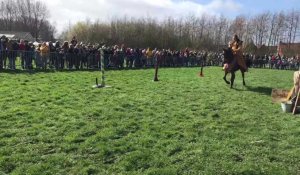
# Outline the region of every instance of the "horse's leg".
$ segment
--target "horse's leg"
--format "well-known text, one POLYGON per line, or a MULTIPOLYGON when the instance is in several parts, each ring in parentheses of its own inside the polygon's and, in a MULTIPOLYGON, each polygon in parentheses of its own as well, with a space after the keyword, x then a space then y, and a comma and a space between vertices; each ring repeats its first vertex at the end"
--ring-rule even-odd
POLYGON ((246 86, 245 79, 245 73, 242 69, 241 71, 243 80, 243 85, 246 86))
POLYGON ((225 70, 225 74, 223 78, 226 83, 229 84, 230 84, 230 82, 226 80, 228 79, 226 78, 228 74, 228 71, 225 70))
POLYGON ((231 88, 233 88, 233 86, 235 78, 235 72, 233 70, 231 73, 231 88))

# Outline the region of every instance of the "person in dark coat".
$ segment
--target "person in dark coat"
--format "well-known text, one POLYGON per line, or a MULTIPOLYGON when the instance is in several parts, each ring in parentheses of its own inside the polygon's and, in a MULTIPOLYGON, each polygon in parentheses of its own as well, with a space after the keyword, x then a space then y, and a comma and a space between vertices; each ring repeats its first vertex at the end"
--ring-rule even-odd
POLYGON ((56 53, 56 49, 52 42, 50 42, 48 43, 49 47, 49 52, 50 50, 49 57, 49 66, 50 68, 54 68, 55 67, 56 53))
POLYGON ((16 69, 16 65, 15 63, 18 55, 19 43, 18 45, 17 41, 13 40, 9 40, 6 46, 7 48, 6 55, 8 56, 9 62, 9 69, 14 70, 16 69))
POLYGON ((66 41, 65 41, 59 52, 59 61, 60 69, 64 69, 65 67, 65 61, 67 62, 68 53, 69 47, 69 43, 66 41))
POLYGON ((1 60, 0 63, 0 69, 6 68, 6 61, 8 56, 7 53, 7 45, 9 40, 6 36, 2 36, 1 39, 1 45, 0 60, 1 60))
POLYGON ((69 46, 67 57, 67 64, 69 69, 72 69, 74 65, 74 47, 71 43, 69 46))
POLYGON ((28 41, 25 41, 25 45, 24 56, 25 65, 25 69, 32 69, 32 51, 31 44, 30 46, 28 41))
POLYGON ((5 44, 5 40, 4 35, 2 38, 1 36, 0 45, 0 70, 4 69, 3 68, 3 62, 5 55, 4 57, 6 50, 5 44))
POLYGON ((58 41, 56 41, 54 47, 55 51, 55 55, 54 62, 55 69, 59 69, 60 68, 59 64, 60 66, 59 58, 60 60, 60 48, 61 50, 60 46, 60 42, 58 41))
POLYGON ((25 69, 25 44, 24 40, 20 40, 19 49, 20 54, 21 64, 22 69, 25 69))

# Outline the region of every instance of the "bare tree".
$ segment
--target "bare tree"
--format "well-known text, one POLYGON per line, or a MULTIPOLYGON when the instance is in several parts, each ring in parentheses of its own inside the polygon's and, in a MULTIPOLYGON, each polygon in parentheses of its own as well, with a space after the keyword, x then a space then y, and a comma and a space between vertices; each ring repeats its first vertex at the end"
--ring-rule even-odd
POLYGON ((297 35, 298 36, 300 36, 299 30, 300 26, 300 12, 299 10, 295 12, 295 22, 293 34, 292 42, 295 43, 297 35))
POLYGON ((250 16, 240 15, 232 20, 223 16, 216 17, 205 14, 199 16, 195 15, 191 15, 177 19, 169 17, 162 21, 158 21, 152 18, 141 18, 137 19, 124 17, 124 18, 113 19, 110 23, 98 21, 94 23, 82 23, 85 27, 81 27, 88 31, 86 36, 82 32, 78 32, 78 24, 74 25, 73 30, 69 30, 69 37, 76 35, 84 41, 91 42, 104 41, 109 44, 125 44, 131 47, 156 47, 177 49, 187 47, 202 49, 214 49, 219 50, 221 46, 226 45, 232 38, 233 34, 238 34, 249 48, 255 48, 262 45, 271 46, 275 46, 281 41, 295 42, 298 38, 299 26, 299 12, 294 10, 294 14, 287 12, 276 12, 274 13, 266 12, 258 14, 252 17, 250 16))
POLYGON ((267 36, 269 25, 268 20, 269 22, 270 14, 269 12, 265 12, 265 13, 260 14, 254 17, 253 19, 253 23, 255 27, 255 34, 254 32, 255 38, 255 44, 259 46, 263 46, 261 45, 266 44, 267 36))
POLYGON ((273 40, 272 45, 276 45, 283 39, 283 35, 285 28, 285 21, 286 17, 284 13, 282 12, 280 12, 277 16, 275 23, 275 27, 273 35, 273 40))
MULTIPOLYGON (((2 30, 17 31, 25 31, 30 32, 37 40, 41 35, 41 29, 45 30, 42 32, 44 36, 53 36, 54 33, 49 34, 44 31, 51 32, 55 32, 54 27, 50 25, 49 21, 47 19, 49 15, 49 12, 46 6, 43 2, 34 0, 1 0, 1 7, 0 20, 1 24, 0 29, 2 30)), ((44 39, 50 39, 49 37, 44 39)))

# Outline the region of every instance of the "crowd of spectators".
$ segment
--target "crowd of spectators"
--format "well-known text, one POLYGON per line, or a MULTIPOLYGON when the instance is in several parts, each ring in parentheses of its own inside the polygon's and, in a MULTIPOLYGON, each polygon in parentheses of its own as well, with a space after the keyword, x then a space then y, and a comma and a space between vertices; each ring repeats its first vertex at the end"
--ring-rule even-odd
MULTIPOLYGON (((0 70, 6 69, 15 70, 17 64, 22 70, 39 69, 55 69, 59 70, 66 69, 99 69, 101 66, 101 50, 103 50, 104 62, 106 68, 116 69, 131 68, 142 68, 153 67, 158 59, 160 67, 188 67, 199 66, 203 64, 206 66, 223 66, 223 56, 222 52, 197 51, 186 49, 181 50, 141 48, 125 48, 124 45, 120 46, 108 46, 96 44, 95 45, 89 44, 79 43, 75 37, 69 42, 56 42, 54 43, 50 42, 34 43, 22 40, 10 40, 6 37, 2 35, 0 46, 0 70)), ((277 55, 268 55, 260 56, 248 54, 244 54, 244 57, 251 67, 260 68, 285 69, 299 69, 299 65, 300 61, 298 56, 290 57, 281 57, 277 55)))

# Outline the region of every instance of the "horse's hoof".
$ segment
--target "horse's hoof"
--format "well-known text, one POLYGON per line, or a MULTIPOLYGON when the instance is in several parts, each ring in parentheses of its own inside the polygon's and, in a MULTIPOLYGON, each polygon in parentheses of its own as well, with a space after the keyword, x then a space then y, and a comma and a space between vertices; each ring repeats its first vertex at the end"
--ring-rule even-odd
POLYGON ((224 77, 223 79, 226 83, 227 84, 229 85, 231 83, 225 79, 224 77))

